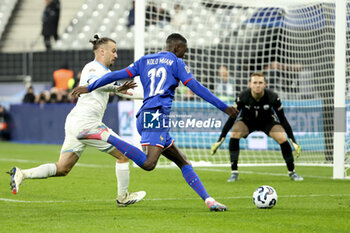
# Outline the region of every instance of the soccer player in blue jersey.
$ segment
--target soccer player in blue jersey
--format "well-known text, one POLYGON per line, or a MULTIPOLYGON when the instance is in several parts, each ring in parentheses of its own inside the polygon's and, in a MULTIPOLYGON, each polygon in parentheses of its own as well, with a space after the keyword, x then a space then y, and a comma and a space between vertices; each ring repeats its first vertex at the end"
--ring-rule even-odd
POLYGON ((155 120, 160 120, 156 122, 167 122, 176 88, 180 81, 189 88, 196 94, 205 100, 229 115, 235 117, 237 114, 237 110, 231 106, 228 106, 214 95, 194 78, 190 70, 182 59, 187 49, 187 41, 182 35, 175 33, 168 36, 166 43, 166 51, 143 56, 128 67, 119 71, 115 71, 105 75, 87 87, 78 87, 71 93, 77 97, 81 94, 90 92, 109 83, 126 78, 132 78, 139 75, 143 87, 144 95, 143 105, 137 114, 137 127, 138 131, 141 135, 141 143, 144 153, 135 147, 118 138, 110 134, 107 129, 103 127, 93 130, 88 130, 81 132, 78 136, 79 139, 98 139, 106 141, 113 145, 126 156, 131 159, 139 166, 145 170, 149 171, 154 169, 161 154, 176 164, 181 170, 186 181, 197 193, 205 202, 211 211, 226 211, 227 207, 210 197, 199 178, 193 169, 190 162, 187 158, 174 144, 174 140, 169 133, 169 127, 164 126, 168 124, 155 126, 149 123, 155 120), (150 113, 152 118, 148 123, 146 118, 150 113))

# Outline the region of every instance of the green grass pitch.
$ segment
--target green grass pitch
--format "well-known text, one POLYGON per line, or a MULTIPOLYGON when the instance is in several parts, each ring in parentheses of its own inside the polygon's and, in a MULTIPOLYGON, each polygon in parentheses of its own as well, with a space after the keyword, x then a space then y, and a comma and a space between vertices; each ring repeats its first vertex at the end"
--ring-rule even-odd
POLYGON ((230 208, 227 212, 209 212, 204 203, 185 182, 178 168, 157 168, 149 173, 130 165, 131 177, 130 190, 135 191, 144 190, 148 193, 144 201, 125 208, 117 207, 115 201, 117 187, 114 169, 114 159, 110 156, 91 148, 85 151, 76 166, 67 177, 52 178, 36 180, 25 180, 21 186, 18 195, 13 195, 9 189, 10 176, 6 173, 14 164, 22 168, 30 168, 44 163, 57 161, 60 149, 58 145, 31 145, 0 142, 0 233, 15 232, 138 232, 191 232, 219 232, 277 232, 281 233, 292 232, 323 232, 331 233, 350 232, 350 180, 332 180, 332 167, 297 167, 297 171, 306 179, 301 182, 294 182, 288 179, 285 167, 241 167, 239 181, 235 183, 226 183, 230 172, 228 167, 195 168, 210 195, 230 208), (257 209, 252 202, 252 194, 259 185, 269 185, 275 188, 278 194, 278 200, 274 209, 257 209))

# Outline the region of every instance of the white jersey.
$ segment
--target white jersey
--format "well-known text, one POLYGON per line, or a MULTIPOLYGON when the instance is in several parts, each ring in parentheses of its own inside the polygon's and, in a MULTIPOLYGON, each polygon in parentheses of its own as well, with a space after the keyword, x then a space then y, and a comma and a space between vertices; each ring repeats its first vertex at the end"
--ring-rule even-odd
MULTIPOLYGON (((116 92, 117 86, 112 83, 97 89, 90 93, 82 94, 79 98, 75 107, 71 111, 68 115, 66 121, 75 121, 77 127, 87 127, 92 124, 95 124, 101 122, 108 102, 109 96, 109 92, 116 92)), ((112 71, 106 67, 98 61, 94 60, 85 65, 82 71, 79 86, 87 86, 103 76, 105 74, 112 71)))
MULTIPOLYGON (((93 129, 99 126, 103 125, 102 120, 108 102, 109 92, 117 92, 118 85, 110 84, 97 89, 90 93, 83 94, 80 96, 76 105, 67 116, 65 126, 65 139, 61 149, 61 153, 69 152, 73 152, 80 157, 86 146, 91 146, 97 149, 108 153, 115 149, 112 145, 106 142, 98 140, 79 140, 75 137, 84 129, 93 129)), ((111 71, 99 62, 95 60, 85 65, 82 71, 79 86, 87 86, 103 76, 105 74, 111 71)), ((120 137, 114 133, 112 129, 109 129, 109 132, 116 137, 120 137)))

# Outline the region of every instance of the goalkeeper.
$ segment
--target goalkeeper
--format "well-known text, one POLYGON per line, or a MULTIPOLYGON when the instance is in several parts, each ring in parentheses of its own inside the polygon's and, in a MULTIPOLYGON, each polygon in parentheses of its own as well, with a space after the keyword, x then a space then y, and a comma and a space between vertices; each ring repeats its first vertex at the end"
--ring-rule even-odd
POLYGON ((267 85, 265 77, 262 73, 253 73, 250 77, 248 89, 242 91, 235 102, 235 106, 240 112, 236 119, 231 117, 228 119, 222 130, 219 140, 212 145, 211 154, 214 155, 219 147, 223 142, 229 130, 232 128, 232 132, 229 144, 229 148, 232 172, 227 182, 233 182, 238 180, 238 174, 239 142, 240 138, 246 138, 251 132, 258 131, 262 131, 267 135, 271 137, 280 145, 283 157, 286 163, 289 173, 289 177, 295 181, 300 181, 304 179, 294 171, 294 161, 291 147, 287 140, 286 133, 296 153, 297 158, 300 154, 301 146, 296 143, 291 127, 286 118, 284 113, 282 104, 277 94, 269 89, 265 89, 266 85, 267 85))

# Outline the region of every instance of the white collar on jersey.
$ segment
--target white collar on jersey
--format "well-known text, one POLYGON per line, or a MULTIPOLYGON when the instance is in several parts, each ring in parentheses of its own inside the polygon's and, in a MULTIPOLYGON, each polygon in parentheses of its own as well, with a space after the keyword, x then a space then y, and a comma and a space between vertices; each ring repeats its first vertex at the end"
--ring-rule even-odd
POLYGON ((98 61, 96 60, 93 61, 101 65, 105 70, 109 70, 109 68, 108 68, 98 61))

